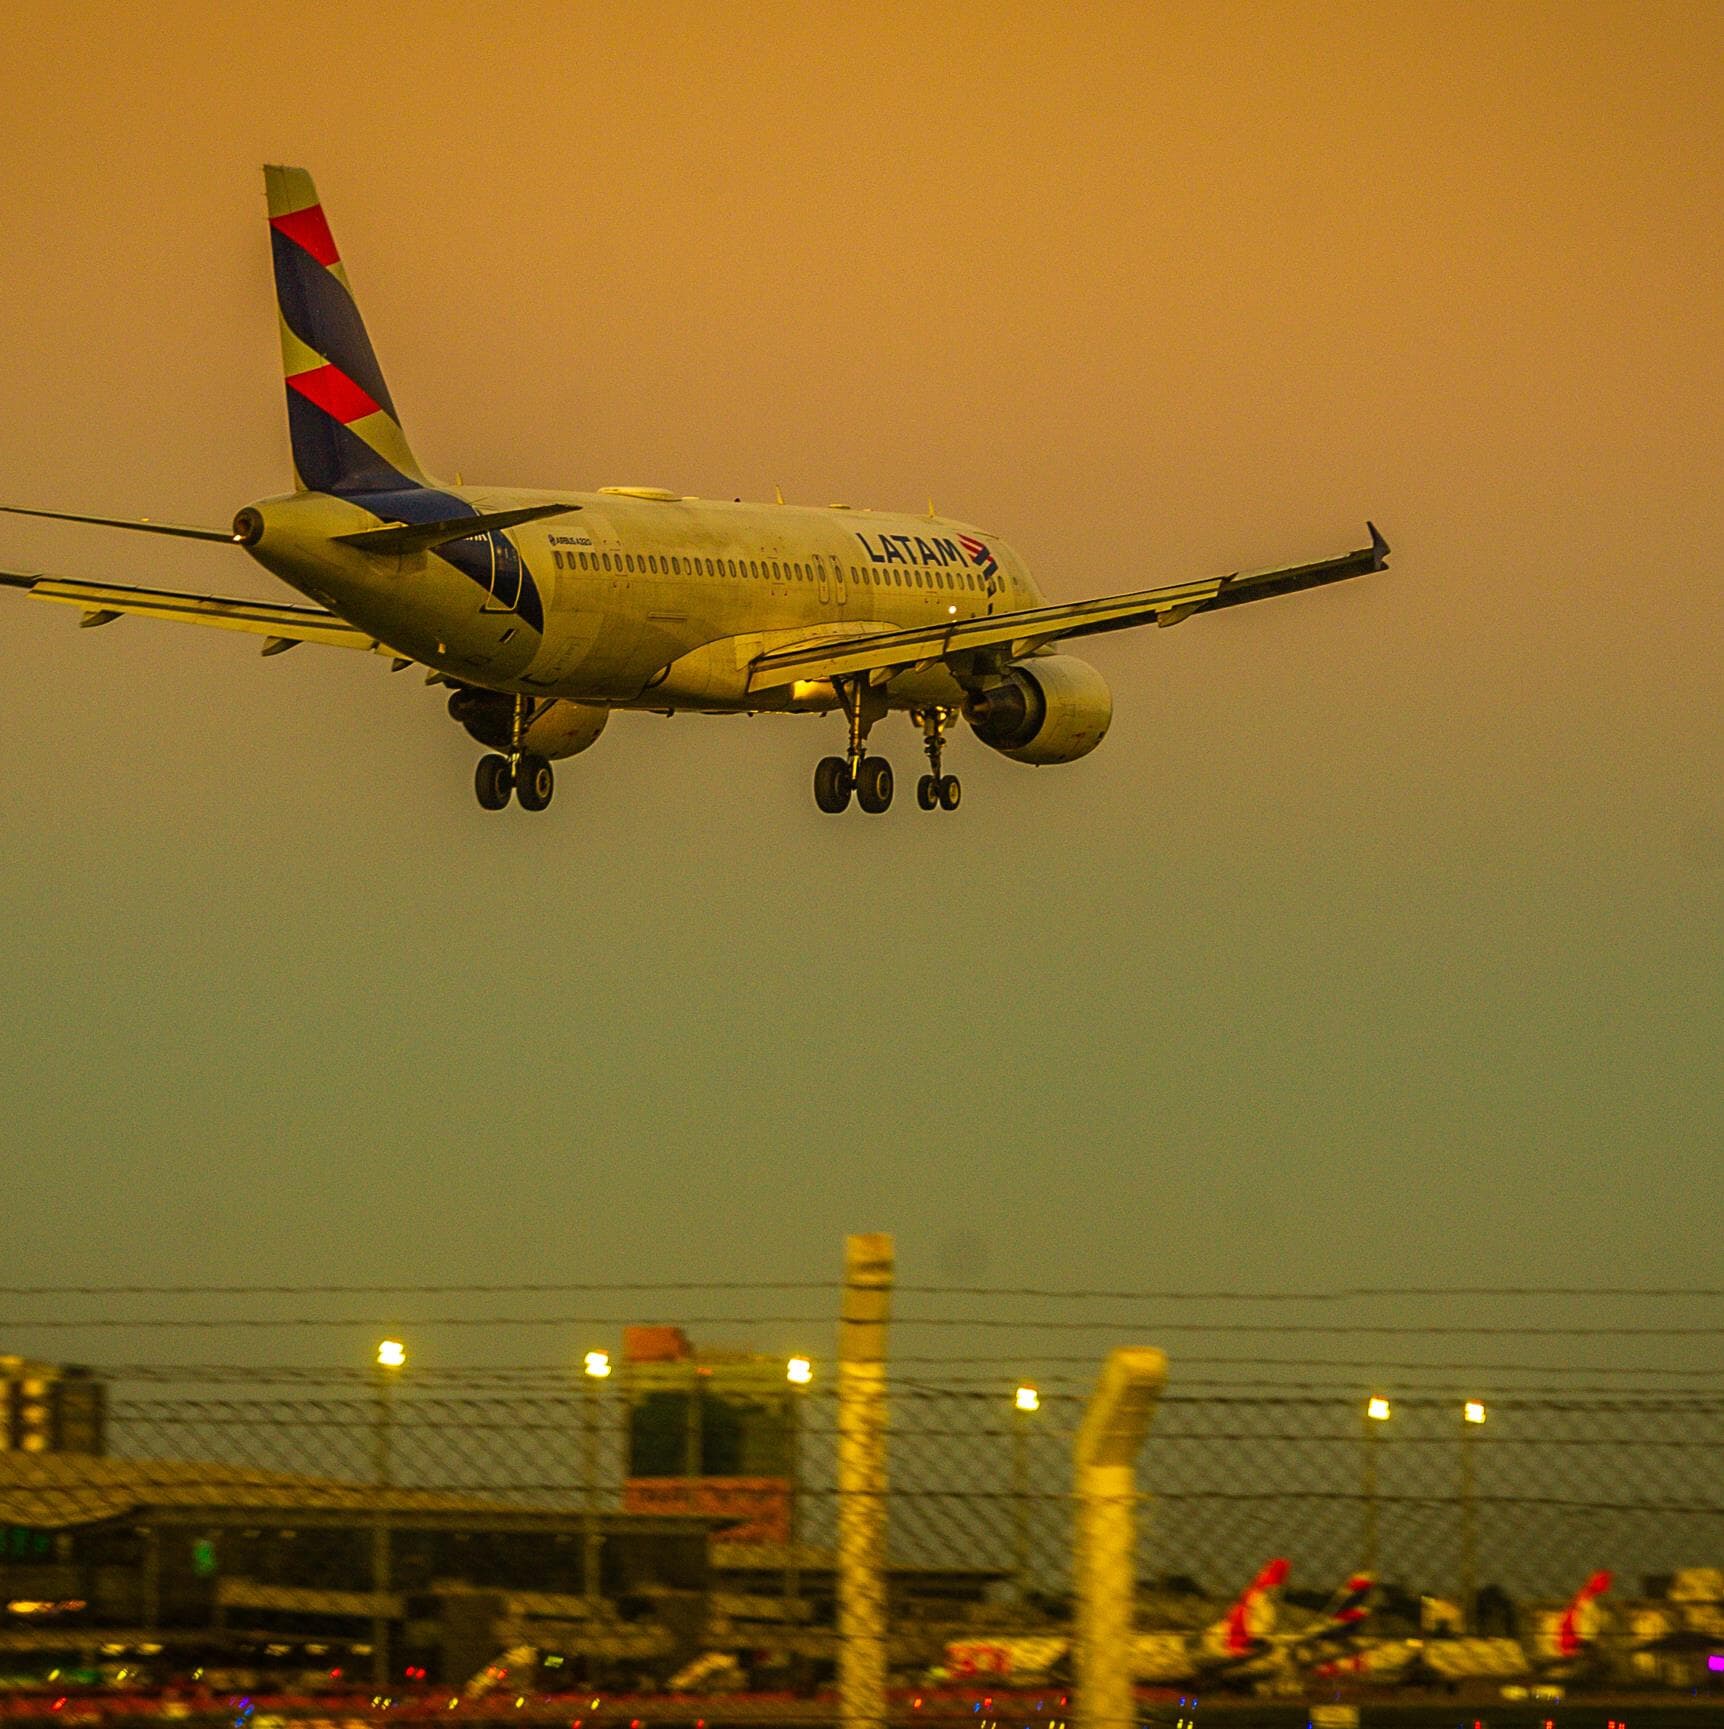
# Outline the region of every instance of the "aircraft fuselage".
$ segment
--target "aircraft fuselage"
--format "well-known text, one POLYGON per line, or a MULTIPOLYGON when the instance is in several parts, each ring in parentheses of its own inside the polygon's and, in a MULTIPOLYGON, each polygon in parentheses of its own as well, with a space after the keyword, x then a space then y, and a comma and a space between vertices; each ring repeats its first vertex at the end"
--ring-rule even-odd
MULTIPOLYGON (((749 692, 748 663, 757 653, 794 643, 960 620, 1041 604, 1042 597, 1013 548, 969 524, 936 517, 686 499, 641 488, 584 493, 453 487, 437 489, 444 513, 494 512, 561 501, 581 508, 533 523, 402 556, 365 552, 333 539, 397 519, 398 495, 343 498, 318 492, 287 495, 251 506, 261 524, 248 549, 270 572, 405 655, 457 680, 511 693, 658 710, 818 709, 836 705, 836 695, 826 683, 749 692)), ((961 702, 962 693, 942 664, 894 678, 887 700, 899 709, 961 702)))

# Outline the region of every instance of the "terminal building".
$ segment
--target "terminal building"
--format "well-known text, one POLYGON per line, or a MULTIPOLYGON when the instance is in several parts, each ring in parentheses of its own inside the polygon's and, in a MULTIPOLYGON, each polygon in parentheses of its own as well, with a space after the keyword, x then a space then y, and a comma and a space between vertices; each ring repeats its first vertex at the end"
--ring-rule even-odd
POLYGON ((698 1513, 729 1521, 722 1533, 728 1544, 789 1543, 791 1535, 800 1389, 787 1379, 785 1359, 733 1352, 697 1351, 680 1328, 636 1325, 625 1329, 621 1387, 627 1404, 624 1508, 632 1512, 698 1513))
MULTIPOLYGON (((605 1688, 661 1682, 709 1653, 728 1654, 746 1674, 808 1679, 831 1663, 836 1653, 836 1562, 831 1549, 798 1529, 799 1393, 779 1359, 696 1351, 675 1329, 628 1329, 619 1388, 604 1393, 622 1436, 595 1494, 462 1493, 196 1459, 133 1456, 111 1419, 103 1381, 91 1372, 2 1357, 7 1444, 0 1452, 0 1681, 79 1676, 153 1683, 203 1672, 250 1691, 402 1684, 404 1677, 455 1689, 491 1672, 554 1687, 558 1675, 605 1688)), ((887 1580, 895 1624, 917 1629, 915 1662, 939 1648, 937 1626, 964 1620, 1004 1576, 1000 1569, 892 1567, 887 1580)))

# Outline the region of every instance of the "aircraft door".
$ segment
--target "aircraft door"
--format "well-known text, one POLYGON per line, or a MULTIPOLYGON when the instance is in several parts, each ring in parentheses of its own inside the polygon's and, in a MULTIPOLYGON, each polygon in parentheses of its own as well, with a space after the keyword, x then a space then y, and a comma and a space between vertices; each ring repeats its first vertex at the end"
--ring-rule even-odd
POLYGON ((522 584, 522 562, 518 549, 503 532, 485 536, 491 552, 491 579, 490 590, 494 605, 486 610, 514 611, 519 603, 522 584))
POLYGON ((826 555, 816 554, 813 559, 817 589, 817 600, 822 605, 828 604, 830 596, 830 583, 826 555))
POLYGON ((835 603, 841 607, 846 604, 847 598, 845 568, 842 562, 835 558, 833 562, 833 590, 835 603))

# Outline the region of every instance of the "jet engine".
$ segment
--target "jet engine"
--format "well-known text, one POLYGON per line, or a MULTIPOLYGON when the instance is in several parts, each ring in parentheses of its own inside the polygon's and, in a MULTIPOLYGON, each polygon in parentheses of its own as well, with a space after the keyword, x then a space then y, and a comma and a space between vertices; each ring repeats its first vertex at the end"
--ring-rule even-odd
POLYGON ((1111 691, 1098 671, 1074 656, 1056 655, 1033 658, 1010 667, 999 682, 967 696, 963 713, 979 740, 1013 760, 1039 765, 1074 761, 1095 748, 1106 734, 1112 717, 1111 691))
MULTIPOLYGON (((571 757, 590 747, 603 731, 611 712, 608 707, 555 699, 534 703, 524 737, 525 750, 551 761, 571 757)), ((456 689, 448 701, 449 714, 476 740, 494 750, 507 751, 510 745, 514 699, 502 693, 473 688, 456 689)))

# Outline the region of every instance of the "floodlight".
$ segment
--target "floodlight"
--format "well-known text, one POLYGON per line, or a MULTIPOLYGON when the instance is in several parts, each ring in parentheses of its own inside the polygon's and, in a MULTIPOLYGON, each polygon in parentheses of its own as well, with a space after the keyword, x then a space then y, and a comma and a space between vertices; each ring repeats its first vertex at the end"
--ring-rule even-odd
POLYGON ((601 1379, 608 1378, 612 1372, 611 1360, 608 1352, 601 1350, 589 1350, 584 1357, 584 1374, 593 1379, 601 1379))
POLYGON ((1016 1389, 1014 1398, 1015 1408, 1021 1412, 1036 1412, 1039 1408, 1039 1393, 1033 1386, 1021 1385, 1016 1389))
POLYGON ((1379 1396, 1372 1396, 1369 1401, 1366 1410, 1366 1414, 1369 1419, 1376 1421, 1387 1421, 1392 1415, 1390 1402, 1386 1398, 1379 1396))
POLYGON ((803 1356, 794 1356, 788 1360, 786 1371, 787 1378, 793 1385, 804 1386, 811 1383, 813 1376, 813 1366, 810 1360, 803 1356))
POLYGON ((403 1367, 406 1359, 405 1345, 400 1340, 388 1339, 380 1342, 377 1348, 376 1360, 379 1366, 390 1369, 403 1367))

